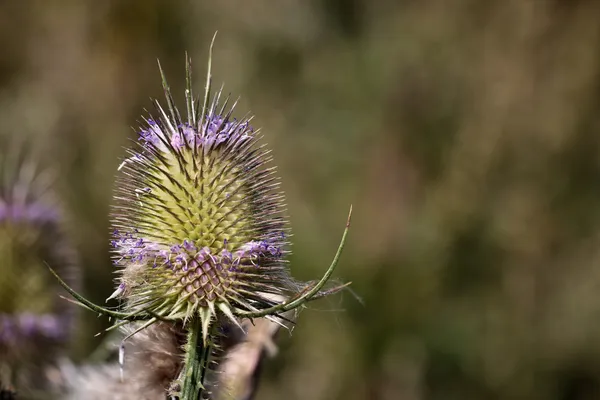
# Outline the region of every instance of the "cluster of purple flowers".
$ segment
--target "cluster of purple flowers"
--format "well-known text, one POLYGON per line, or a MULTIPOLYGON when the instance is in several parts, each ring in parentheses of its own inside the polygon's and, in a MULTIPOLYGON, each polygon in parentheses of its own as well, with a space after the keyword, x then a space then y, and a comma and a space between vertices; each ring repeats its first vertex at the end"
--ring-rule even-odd
POLYGON ((148 247, 152 243, 146 243, 143 238, 136 237, 133 233, 138 233, 137 229, 133 232, 125 232, 123 233, 117 230, 112 231, 115 239, 111 240, 112 247, 115 248, 122 257, 122 259, 126 258, 134 262, 142 262, 146 258, 148 251, 148 247))
POLYGON ((139 132, 139 140, 154 147, 164 149, 164 140, 168 140, 173 148, 179 149, 186 145, 191 146, 202 147, 209 149, 226 142, 239 144, 252 138, 254 130, 247 120, 239 121, 236 119, 229 120, 219 115, 209 115, 200 132, 193 127, 186 123, 179 125, 177 131, 171 133, 170 137, 166 134, 158 123, 151 119, 147 120, 148 128, 144 129, 139 132))
POLYGON ((210 258, 216 264, 228 264, 233 271, 243 258, 254 260, 259 257, 280 258, 282 254, 281 248, 267 240, 248 242, 233 252, 227 250, 227 242, 224 243, 225 247, 220 253, 218 259, 213 255, 208 247, 198 249, 193 242, 185 240, 179 245, 174 245, 168 248, 136 236, 139 231, 129 232, 121 232, 117 230, 113 232, 115 238, 110 242, 121 256, 117 263, 125 259, 129 262, 144 263, 152 263, 152 267, 165 266, 169 268, 186 270, 188 262, 192 260, 202 262, 210 258))
MULTIPOLYGON (((132 232, 121 232, 116 229, 113 233, 114 238, 110 243, 122 257, 115 262, 118 263, 125 259, 129 262, 140 263, 147 263, 152 262, 152 266, 156 267, 160 264, 169 267, 184 265, 188 260, 190 254, 198 253, 196 246, 191 242, 186 240, 180 245, 174 245, 169 248, 147 240, 137 236, 138 230, 136 229, 132 232)), ((199 253, 203 254, 210 251, 203 249, 199 253)))
POLYGON ((282 252, 281 247, 277 246, 266 240, 260 241, 252 241, 245 244, 235 253, 241 258, 248 257, 252 258, 256 256, 268 256, 276 258, 280 258, 282 256, 282 252))

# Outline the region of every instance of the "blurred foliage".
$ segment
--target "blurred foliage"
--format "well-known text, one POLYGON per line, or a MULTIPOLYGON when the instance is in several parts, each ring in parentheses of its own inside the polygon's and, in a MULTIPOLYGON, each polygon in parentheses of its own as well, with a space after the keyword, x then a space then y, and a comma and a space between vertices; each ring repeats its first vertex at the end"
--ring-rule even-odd
MULTIPOLYGON (((219 30, 214 57, 215 83, 226 82, 225 91, 242 95, 239 114, 251 109, 272 148, 281 173, 295 235, 291 272, 300 279, 312 279, 325 269, 335 250, 349 204, 354 203, 355 216, 349 246, 337 272, 364 301, 364 306, 349 295, 319 303, 303 314, 291 340, 282 334, 280 355, 267 364, 258 399, 542 399, 571 400, 600 398, 600 206, 600 10, 600 1, 452 0, 408 1, 360 0, 206 1, 9 1, 0 3, 0 133, 34 138, 60 171, 63 198, 71 216, 71 234, 77 246, 85 277, 85 294, 99 303, 111 292, 113 272, 108 251, 108 215, 115 172, 144 107, 152 107, 148 97, 162 97, 156 61, 159 57, 183 105, 184 51, 194 59, 197 87, 201 88, 210 36, 219 30)), ((81 360, 99 343, 93 336, 108 322, 83 312, 73 354, 81 360)))

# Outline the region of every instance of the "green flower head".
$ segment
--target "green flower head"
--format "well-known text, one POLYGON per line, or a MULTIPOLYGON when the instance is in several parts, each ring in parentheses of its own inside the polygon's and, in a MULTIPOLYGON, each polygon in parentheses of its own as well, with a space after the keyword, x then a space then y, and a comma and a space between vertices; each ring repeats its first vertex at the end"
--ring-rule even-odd
POLYGON ((121 165, 113 216, 114 236, 112 243, 115 263, 121 270, 121 281, 114 295, 126 298, 126 311, 133 312, 145 310, 163 319, 187 319, 200 314, 206 329, 218 311, 232 319, 240 312, 252 312, 274 306, 271 294, 288 294, 299 289, 289 276, 285 260, 289 230, 284 214, 284 195, 278 191, 279 183, 268 151, 260 142, 260 134, 250 126, 250 116, 238 120, 232 117, 235 104, 228 108, 228 98, 221 100, 221 90, 205 105, 192 101, 191 85, 187 91, 187 117, 183 119, 173 104, 165 82, 168 106, 168 113, 156 102, 158 118, 147 118, 136 147, 121 165))

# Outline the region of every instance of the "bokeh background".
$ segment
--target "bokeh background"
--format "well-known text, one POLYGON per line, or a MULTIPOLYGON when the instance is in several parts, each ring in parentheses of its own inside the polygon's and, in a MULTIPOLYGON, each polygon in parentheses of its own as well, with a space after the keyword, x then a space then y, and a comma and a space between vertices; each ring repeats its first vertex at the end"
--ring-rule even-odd
MULTIPOLYGON (((370 0, 134 1, 0 1, 0 134, 32 140, 58 172, 60 196, 70 219, 69 230, 83 270, 84 294, 101 303, 112 291, 113 268, 110 261, 108 217, 115 173, 144 108, 152 109, 150 98, 162 98, 156 59, 160 60, 183 107, 184 51, 194 59, 197 89, 202 90, 208 46, 214 31, 219 30, 214 53, 214 82, 241 99, 239 114, 251 110, 274 152, 286 193, 294 236, 292 272, 299 279, 314 279, 326 269, 336 249, 350 204, 354 205, 353 228, 336 277, 350 282, 361 302, 348 292, 312 305, 301 317, 292 337, 282 332, 278 358, 267 362, 257 399, 400 399, 404 400, 471 399, 524 399, 579 400, 600 398, 600 1, 587 0, 460 0, 396 1, 370 0)), ((83 362, 102 339, 94 337, 108 322, 82 311, 72 357, 83 362)))

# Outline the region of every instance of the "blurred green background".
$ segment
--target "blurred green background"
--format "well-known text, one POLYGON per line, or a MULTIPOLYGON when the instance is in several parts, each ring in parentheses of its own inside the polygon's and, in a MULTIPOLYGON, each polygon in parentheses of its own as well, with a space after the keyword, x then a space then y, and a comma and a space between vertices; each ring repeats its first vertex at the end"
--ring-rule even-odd
MULTIPOLYGON (((163 98, 156 61, 159 57, 182 107, 185 51, 194 59, 197 91, 202 91, 208 46, 215 30, 219 30, 214 55, 214 82, 241 99, 238 116, 249 110, 256 114, 253 126, 262 127, 281 173, 294 233, 292 272, 297 279, 316 279, 327 267, 339 241, 350 202, 354 205, 353 228, 336 276, 351 281, 364 306, 349 293, 316 303, 302 315, 292 337, 282 331, 280 355, 267 363, 257 399, 424 399, 523 399, 580 400, 600 397, 600 2, 579 0, 467 0, 395 1, 371 0, 134 1, 0 1, 0 133, 33 139, 59 171, 59 190, 70 218, 69 228, 84 272, 84 293, 100 304, 112 291, 113 268, 109 256, 109 208, 115 173, 144 108, 152 109, 150 98, 163 98)), ((101 340, 92 336, 108 323, 82 311, 79 334, 72 353, 81 361, 101 340)))

